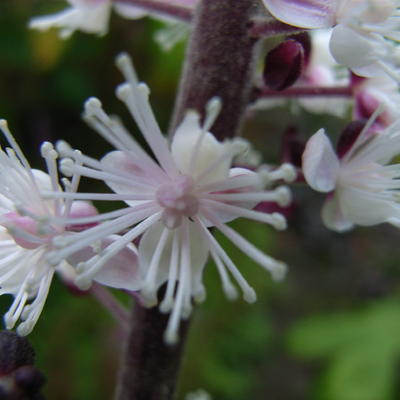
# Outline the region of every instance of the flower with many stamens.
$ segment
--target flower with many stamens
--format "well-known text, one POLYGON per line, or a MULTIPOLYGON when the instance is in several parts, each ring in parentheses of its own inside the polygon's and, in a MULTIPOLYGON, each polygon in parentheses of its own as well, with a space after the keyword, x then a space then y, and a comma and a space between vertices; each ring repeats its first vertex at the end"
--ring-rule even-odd
POLYGON ((289 24, 305 28, 327 28, 334 27, 330 42, 330 49, 337 62, 349 68, 358 75, 367 77, 378 76, 386 74, 399 83, 400 75, 398 71, 400 67, 400 58, 398 43, 400 39, 399 32, 399 16, 400 0, 394 0, 263 0, 266 7, 278 19, 289 24))
MULTIPOLYGON (((30 168, 29 164, 9 131, 5 120, 0 120, 0 127, 12 147, 0 152, 0 294, 10 294, 14 296, 14 300, 4 318, 7 329, 13 328, 18 320, 22 320, 18 327, 18 334, 25 335, 30 333, 37 321, 45 303, 53 276, 56 271, 62 275, 64 270, 69 265, 62 259, 55 265, 48 264, 47 253, 53 249, 53 240, 59 239, 66 235, 72 235, 87 228, 85 218, 89 219, 98 213, 94 206, 89 202, 58 199, 50 200, 43 198, 42 192, 62 192, 58 182, 56 162, 58 155, 51 144, 46 141, 41 147, 42 155, 46 162, 48 173, 30 168)), ((132 246, 119 254, 119 259, 124 258, 124 262, 118 272, 118 280, 127 262, 133 263, 137 258, 136 249, 132 246)), ((100 282, 125 288, 126 281, 118 282, 110 277, 114 272, 103 270, 94 278, 100 282)), ((65 193, 72 193, 76 191, 80 175, 74 174, 71 180, 64 179, 65 193)), ((78 255, 74 255, 77 261, 82 261, 95 254, 93 248, 87 247, 78 255)), ((98 246, 104 246, 114 239, 108 238, 98 246)), ((118 270, 118 261, 112 264, 118 270)), ((136 287, 126 287, 131 289, 136 287)), ((126 278, 130 277, 127 273, 126 278)))
POLYGON ((202 275, 207 258, 211 254, 221 277, 223 289, 229 298, 236 298, 237 292, 230 278, 231 273, 243 292, 246 302, 256 301, 255 293, 228 255, 210 232, 209 227, 217 228, 245 253, 271 273, 275 279, 283 278, 286 268, 284 264, 273 259, 255 247, 225 223, 236 218, 243 217, 270 224, 278 229, 285 229, 285 219, 279 213, 269 214, 251 210, 260 201, 276 201, 283 205, 290 201, 290 191, 285 187, 263 190, 277 180, 294 180, 295 172, 289 164, 277 169, 261 168, 256 172, 241 168, 231 168, 232 159, 247 148, 241 139, 218 142, 209 131, 220 110, 220 101, 215 98, 208 103, 205 120, 202 126, 197 112, 189 111, 176 131, 170 145, 162 134, 149 104, 149 88, 144 84, 138 82, 132 65, 127 55, 121 55, 116 61, 127 81, 118 87, 117 95, 126 105, 134 118, 155 158, 147 154, 129 134, 119 120, 110 118, 103 110, 99 99, 91 98, 86 102, 84 116, 87 122, 117 149, 107 154, 99 161, 75 152, 63 141, 56 147, 65 157, 60 168, 67 175, 78 174, 104 181, 115 193, 105 194, 82 193, 78 194, 54 193, 53 197, 94 200, 123 200, 129 207, 107 213, 102 216, 107 221, 93 228, 66 239, 50 257, 50 261, 56 263, 90 242, 98 240, 111 233, 125 232, 119 239, 92 258, 78 266, 77 284, 84 287, 88 286, 99 268, 114 256, 117 251, 141 236, 138 248, 139 256, 139 277, 141 281, 141 295, 144 305, 153 306, 158 303, 157 292, 161 285, 167 284, 160 306, 162 312, 171 312, 165 335, 167 343, 174 343, 178 338, 177 334, 180 319, 188 317, 192 307, 192 300, 202 301, 205 297, 202 275))
POLYGON ((309 140, 303 155, 303 173, 308 184, 315 190, 329 194, 322 210, 322 219, 327 227, 338 232, 349 230, 355 225, 369 226, 386 222, 400 227, 399 181, 400 175, 400 165, 390 163, 400 152, 400 119, 383 130, 381 125, 374 123, 380 109, 371 118, 367 124, 353 123, 344 131, 344 135, 338 143, 337 155, 323 129, 314 134, 309 140))

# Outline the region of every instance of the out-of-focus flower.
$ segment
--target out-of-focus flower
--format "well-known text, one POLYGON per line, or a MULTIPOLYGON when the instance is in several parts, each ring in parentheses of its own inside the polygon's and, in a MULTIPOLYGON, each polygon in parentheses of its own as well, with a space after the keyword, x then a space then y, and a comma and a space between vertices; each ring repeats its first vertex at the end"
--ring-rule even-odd
POLYGON ((283 278, 286 268, 284 264, 273 259, 259 250, 225 223, 236 218, 244 217, 269 224, 278 229, 285 229, 285 219, 278 213, 268 214, 251 210, 257 203, 268 200, 286 204, 290 201, 290 193, 284 186, 273 190, 263 190, 265 186, 279 179, 293 180, 296 176, 290 164, 275 170, 263 169, 255 172, 242 168, 231 168, 232 159, 247 148, 241 140, 217 141, 209 131, 220 110, 220 100, 214 99, 209 102, 204 124, 200 126, 198 113, 189 111, 177 129, 172 142, 168 143, 160 131, 148 101, 149 89, 145 84, 139 83, 129 58, 122 54, 116 62, 128 81, 117 88, 117 95, 127 106, 155 157, 156 161, 143 150, 116 119, 112 119, 102 110, 100 101, 94 98, 87 100, 85 108, 85 119, 107 140, 118 149, 107 154, 99 161, 76 153, 65 143, 60 143, 58 150, 69 158, 64 159, 61 166, 66 175, 75 173, 105 181, 116 194, 72 194, 73 199, 121 200, 127 203, 128 207, 113 212, 108 221, 84 232, 66 238, 66 242, 48 258, 55 264, 89 242, 126 230, 121 238, 78 267, 77 285, 87 287, 99 269, 119 251, 136 238, 142 235, 139 245, 139 273, 142 280, 141 295, 145 306, 154 306, 158 303, 157 292, 160 286, 166 283, 166 290, 160 306, 161 311, 171 313, 165 336, 167 342, 172 343, 176 341, 180 318, 188 318, 192 308, 192 300, 203 301, 205 297, 202 275, 209 253, 214 260, 221 277, 224 292, 231 299, 237 297, 237 292, 229 277, 230 272, 242 290, 246 301, 253 302, 257 299, 255 293, 228 255, 207 228, 215 227, 230 239, 233 243, 272 274, 275 279, 283 278))
POLYGON ((330 49, 337 62, 349 68, 358 75, 367 77, 378 76, 385 74, 400 82, 400 75, 398 71, 400 64, 400 57, 397 43, 400 39, 398 31, 400 26, 397 15, 400 4, 399 0, 370 0, 366 1, 354 0, 263 0, 267 8, 277 19, 289 24, 305 28, 325 28, 334 27, 330 42, 330 49))
POLYGON ((336 231, 345 231, 356 225, 368 226, 386 222, 400 227, 400 206, 399 202, 400 176, 400 164, 389 164, 400 152, 400 120, 396 121, 384 130, 377 131, 372 128, 377 112, 362 129, 360 123, 352 124, 338 143, 337 155, 333 149, 330 141, 322 128, 308 140, 303 156, 303 173, 308 184, 315 190, 329 194, 322 211, 322 219, 327 227, 336 231))
POLYGON ((398 84, 387 76, 378 76, 380 77, 368 78, 362 78, 354 77, 352 85, 353 89, 354 107, 353 117, 357 119, 369 119, 380 106, 382 106, 383 112, 377 117, 376 122, 380 124, 384 127, 388 126, 400 117, 400 111, 399 107, 400 101, 400 94, 398 84))
MULTIPOLYGON (((174 19, 161 13, 147 11, 140 7, 132 5, 127 3, 109 0, 67 0, 70 4, 69 8, 55 14, 32 18, 29 25, 32 29, 45 30, 55 27, 60 29, 60 36, 67 39, 76 29, 88 33, 92 33, 100 35, 107 33, 110 16, 112 8, 121 16, 128 19, 138 19, 147 16, 151 16, 161 20, 169 22, 174 21, 174 19)), ((182 7, 193 8, 198 0, 171 0, 167 4, 175 4, 182 7)), ((181 39, 177 32, 173 35, 169 34, 167 38, 162 38, 169 46, 172 38, 173 40, 181 39)), ((177 25, 181 27, 180 31, 185 31, 180 24, 177 25)))
POLYGON ((198 390, 189 393, 185 396, 185 400, 212 400, 211 396, 206 391, 202 389, 198 389, 198 390))
MULTIPOLYGON (((88 202, 57 199, 53 200, 46 200, 42 193, 48 191, 60 193, 56 164, 57 153, 50 143, 46 142, 41 146, 42 155, 45 160, 49 174, 31 168, 7 127, 6 121, 0 119, 0 128, 4 133, 12 147, 0 152, 0 294, 10 294, 14 296, 14 300, 4 318, 7 329, 11 329, 20 318, 21 322, 18 327, 18 334, 25 335, 30 333, 37 321, 44 305, 55 270, 61 274, 67 263, 63 260, 53 266, 47 262, 46 256, 53 247, 52 241, 67 235, 72 235, 87 228, 85 224, 97 213, 96 209, 88 202), (75 224, 76 217, 80 221, 75 224)), ((65 193, 73 193, 77 188, 79 176, 75 173, 71 181, 64 179, 65 193)), ((113 283, 109 278, 110 272, 103 270, 94 278, 100 282, 113 283)), ((135 248, 127 249, 120 256, 124 255, 127 261, 133 261, 137 258, 135 248)), ((86 254, 81 254, 80 262, 93 254, 94 248, 86 247, 86 254)), ((125 266, 118 268, 118 263, 114 263, 115 267, 121 271, 125 266)), ((101 247, 104 243, 100 242, 96 245, 101 247)))

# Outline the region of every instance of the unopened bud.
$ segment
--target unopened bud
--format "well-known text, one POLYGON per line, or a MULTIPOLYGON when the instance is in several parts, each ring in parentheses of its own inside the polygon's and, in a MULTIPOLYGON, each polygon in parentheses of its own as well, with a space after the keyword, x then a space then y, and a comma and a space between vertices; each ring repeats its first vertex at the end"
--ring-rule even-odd
POLYGON ((364 128, 366 124, 366 120, 356 120, 358 121, 353 121, 347 125, 340 135, 337 145, 337 154, 339 158, 342 158, 351 148, 364 128))
POLYGON ((0 375, 5 375, 10 373, 21 366, 30 365, 34 364, 34 351, 26 338, 18 336, 15 332, 9 331, 0 331, 0 375))
POLYGON ((299 77, 302 71, 304 62, 304 51, 301 43, 292 39, 287 39, 269 52, 265 59, 265 65, 263 74, 264 82, 270 89, 279 91, 287 88, 293 85, 299 77))

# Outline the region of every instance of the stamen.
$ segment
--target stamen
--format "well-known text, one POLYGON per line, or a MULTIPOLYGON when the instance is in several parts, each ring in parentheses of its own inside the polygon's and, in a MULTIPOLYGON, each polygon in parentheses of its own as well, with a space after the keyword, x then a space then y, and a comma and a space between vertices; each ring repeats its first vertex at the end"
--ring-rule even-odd
POLYGON ((127 106, 140 129, 143 135, 160 164, 170 176, 175 176, 178 172, 177 168, 169 150, 166 139, 162 134, 153 113, 148 99, 150 91, 145 84, 139 83, 134 69, 130 59, 126 53, 122 53, 117 58, 116 63, 119 68, 127 80, 129 86, 123 85, 117 89, 117 95, 127 106))
POLYGON ((257 298, 254 290, 248 283, 237 268, 225 251, 219 244, 214 237, 205 226, 204 222, 197 217, 194 217, 195 221, 198 222, 200 228, 205 238, 210 245, 210 249, 213 259, 220 257, 236 280, 243 293, 243 297, 246 302, 253 303, 255 302, 257 298))
POLYGON ((204 214, 208 212, 210 207, 214 208, 219 209, 226 212, 231 213, 237 217, 243 217, 255 220, 259 222, 263 222, 271 225, 278 230, 283 230, 287 227, 285 218, 281 214, 277 213, 268 214, 263 212, 252 210, 248 210, 247 208, 239 207, 217 201, 204 199, 200 202, 207 207, 202 207, 201 212, 204 214))
POLYGON ((147 307, 151 307, 157 304, 157 295, 156 278, 159 267, 161 256, 166 244, 169 234, 169 228, 163 228, 161 235, 158 241, 157 245, 153 254, 151 260, 145 279, 144 277, 143 287, 141 291, 141 294, 144 300, 144 305, 147 307))
POLYGON ((215 214, 208 210, 202 214, 219 229, 228 238, 239 248, 251 258, 262 266, 270 272, 274 280, 280 281, 284 278, 286 271, 286 266, 284 263, 276 261, 276 260, 262 252, 240 235, 236 231, 224 224, 222 222, 215 214))
POLYGON ((179 243, 179 234, 180 230, 173 232, 172 247, 170 259, 169 271, 166 292, 163 300, 159 308, 162 313, 168 313, 172 309, 174 302, 173 296, 174 294, 178 272, 179 254, 180 254, 179 243))

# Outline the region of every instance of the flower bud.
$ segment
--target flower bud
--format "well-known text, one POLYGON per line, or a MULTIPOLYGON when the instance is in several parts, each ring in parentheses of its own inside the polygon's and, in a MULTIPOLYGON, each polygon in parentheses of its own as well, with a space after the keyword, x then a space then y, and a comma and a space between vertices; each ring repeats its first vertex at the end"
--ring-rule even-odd
POLYGON ((18 368, 25 365, 33 365, 35 356, 34 355, 34 351, 26 338, 22 337, 11 331, 0 331, 0 375, 6 375, 18 368))
POLYGON ((304 62, 304 50, 302 44, 296 40, 288 39, 283 42, 269 52, 265 59, 265 65, 263 74, 264 82, 270 89, 279 91, 288 88, 294 84, 301 74, 304 62))
POLYGON ((342 132, 340 136, 337 145, 337 149, 336 147, 338 157, 341 158, 347 153, 354 144, 360 134, 365 127, 366 121, 364 120, 357 120, 349 123, 342 132))

